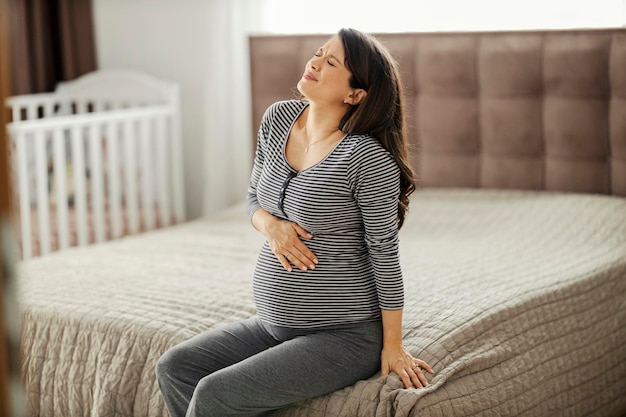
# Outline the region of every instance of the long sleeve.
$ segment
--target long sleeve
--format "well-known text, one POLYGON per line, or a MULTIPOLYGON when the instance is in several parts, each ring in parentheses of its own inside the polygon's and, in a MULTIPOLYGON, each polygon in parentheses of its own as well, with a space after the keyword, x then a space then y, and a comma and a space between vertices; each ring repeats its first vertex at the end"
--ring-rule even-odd
POLYGON ((352 160, 351 170, 354 174, 353 186, 354 195, 362 215, 365 232, 365 239, 375 274, 376 284, 381 309, 395 310, 403 308, 404 292, 402 275, 399 256, 398 220, 398 208, 400 189, 400 171, 392 156, 381 149, 379 145, 371 143, 356 148, 352 160))
POLYGON ((273 106, 266 110, 260 125, 257 136, 257 143, 254 161, 248 188, 247 195, 247 212, 249 219, 251 219, 255 211, 261 207, 257 195, 257 187, 263 167, 264 159, 264 148, 269 135, 269 128, 271 120, 271 114, 273 111, 273 106))

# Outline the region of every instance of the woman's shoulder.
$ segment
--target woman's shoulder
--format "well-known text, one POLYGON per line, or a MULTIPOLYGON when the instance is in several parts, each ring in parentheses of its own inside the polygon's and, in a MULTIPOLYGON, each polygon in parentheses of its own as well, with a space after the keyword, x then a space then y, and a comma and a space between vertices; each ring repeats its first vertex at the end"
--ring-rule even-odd
POLYGON ((377 138, 368 134, 349 134, 346 138, 350 153, 348 166, 347 179, 351 185, 356 186, 360 178, 393 178, 399 171, 398 165, 392 154, 386 150, 377 138))
POLYGON ((367 172, 371 171, 380 172, 392 172, 398 169, 397 162, 391 153, 385 149, 378 139, 368 134, 349 134, 346 138, 350 153, 350 158, 349 169, 354 172, 367 172))
POLYGON ((352 149, 351 149, 353 157, 357 157, 359 158, 367 156, 379 158, 381 157, 393 159, 392 155, 387 151, 377 138, 369 134, 352 133, 347 135, 346 139, 347 143, 352 149))

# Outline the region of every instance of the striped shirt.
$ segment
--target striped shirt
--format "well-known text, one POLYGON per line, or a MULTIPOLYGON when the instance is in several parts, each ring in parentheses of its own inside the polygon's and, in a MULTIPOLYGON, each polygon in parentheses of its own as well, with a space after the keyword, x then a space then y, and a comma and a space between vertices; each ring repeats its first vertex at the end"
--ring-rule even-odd
POLYGON ((296 268, 289 272, 285 270, 266 242, 261 249, 255 270, 253 284, 254 297, 259 317, 274 325, 296 328, 313 328, 376 320, 381 316, 380 309, 397 310, 403 307, 404 295, 402 275, 399 258, 397 217, 400 188, 400 171, 394 159, 375 138, 368 135, 347 134, 325 158, 315 165, 298 172, 290 165, 285 156, 286 142, 294 122, 308 105, 306 101, 290 100, 275 103, 266 110, 259 129, 257 149, 248 192, 248 214, 250 218, 259 207, 279 218, 295 222, 311 233, 314 238, 304 241, 320 261, 313 270, 302 271, 296 268))

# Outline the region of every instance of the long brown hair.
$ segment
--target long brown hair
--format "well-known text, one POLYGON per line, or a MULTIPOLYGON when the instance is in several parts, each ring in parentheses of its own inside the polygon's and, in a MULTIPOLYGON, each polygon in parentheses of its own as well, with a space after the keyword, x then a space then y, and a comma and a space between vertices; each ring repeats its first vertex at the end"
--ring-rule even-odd
POLYGON ((341 121, 339 127, 345 133, 365 133, 375 137, 394 158, 400 169, 400 198, 398 210, 399 228, 403 225, 409 203, 409 196, 416 190, 416 179, 415 174, 409 163, 408 141, 404 117, 403 92, 397 63, 385 46, 373 36, 354 29, 344 28, 338 32, 338 37, 342 40, 345 57, 345 64, 351 73, 350 84, 351 88, 360 88, 368 92, 361 104, 351 106, 341 121))

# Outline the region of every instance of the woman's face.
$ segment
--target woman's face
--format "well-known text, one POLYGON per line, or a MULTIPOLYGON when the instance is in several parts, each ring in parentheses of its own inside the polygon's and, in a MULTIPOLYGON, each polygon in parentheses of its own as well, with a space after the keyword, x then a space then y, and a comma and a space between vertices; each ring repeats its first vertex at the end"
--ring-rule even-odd
POLYGON ((346 98, 352 90, 349 83, 351 73, 344 64, 345 56, 342 42, 336 35, 315 52, 314 56, 307 62, 304 73, 297 85, 299 91, 310 101, 326 102, 332 104, 343 104, 346 98))

